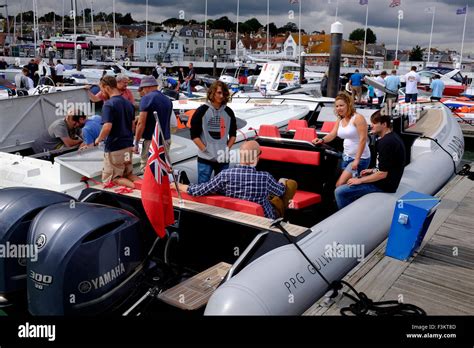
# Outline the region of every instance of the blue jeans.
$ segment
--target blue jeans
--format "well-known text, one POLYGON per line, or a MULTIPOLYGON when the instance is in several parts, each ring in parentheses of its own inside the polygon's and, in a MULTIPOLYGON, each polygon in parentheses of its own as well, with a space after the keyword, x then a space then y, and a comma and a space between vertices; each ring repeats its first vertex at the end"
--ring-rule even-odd
POLYGON ((228 163, 219 163, 211 164, 200 162, 198 160, 198 184, 207 183, 211 178, 213 170, 215 175, 219 174, 222 170, 230 168, 228 163))
POLYGON ((405 101, 406 103, 410 103, 412 101, 416 103, 417 101, 417 94, 405 94, 405 101))
POLYGON ((337 205, 339 209, 341 209, 353 202, 359 198, 367 194, 377 192, 383 192, 382 190, 373 184, 361 184, 359 185, 354 185, 350 186, 346 185, 339 186, 335 191, 335 196, 337 205))
POLYGON ((357 172, 355 174, 351 167, 352 163, 355 159, 351 157, 346 155, 343 155, 343 159, 341 165, 341 169, 353 173, 353 176, 359 176, 361 171, 366 169, 369 167, 371 158, 370 157, 366 159, 361 158, 359 161, 359 164, 357 168, 357 172))

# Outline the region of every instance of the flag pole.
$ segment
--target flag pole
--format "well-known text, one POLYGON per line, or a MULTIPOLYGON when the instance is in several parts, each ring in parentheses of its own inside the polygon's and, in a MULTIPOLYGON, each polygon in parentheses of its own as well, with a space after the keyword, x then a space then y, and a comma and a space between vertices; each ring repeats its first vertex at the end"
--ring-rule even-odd
POLYGON ((236 58, 238 59, 239 54, 238 51, 239 32, 239 12, 240 0, 237 0, 237 15, 236 32, 236 58))
POLYGON ((299 22, 298 26, 299 30, 299 41, 298 58, 298 62, 300 66, 301 64, 301 28, 301 19, 302 1, 304 0, 300 0, 299 3, 299 22))
POLYGON ((208 4, 207 0, 205 0, 205 20, 204 27, 205 25, 204 36, 204 46, 203 61, 206 61, 207 45, 207 22, 208 8, 208 4))
POLYGON ((367 2, 366 5, 366 17, 365 26, 364 43, 363 57, 363 61, 362 64, 364 68, 366 65, 366 51, 367 33, 368 20, 369 6, 369 2, 367 2))
POLYGON ((145 62, 148 62, 148 0, 146 0, 146 11, 145 16, 146 14, 145 33, 146 31, 145 36, 145 62))
POLYGON ((429 45, 429 49, 427 63, 431 62, 430 61, 431 49, 432 42, 432 39, 434 24, 436 9, 436 7, 433 7, 433 12, 432 21, 430 37, 429 45))
POLYGON ((460 68, 462 68, 463 52, 464 44, 465 34, 466 26, 468 11, 468 5, 466 2, 466 10, 464 24, 462 39, 461 49, 460 64, 460 68))
MULTIPOLYGON (((170 166, 171 173, 173 176, 174 180, 175 188, 177 192, 179 201, 179 205, 183 203, 183 201, 179 187, 179 186, 176 179, 169 154, 169 150, 168 145, 164 138, 163 132, 159 131, 161 132, 157 132, 160 134, 161 141, 163 142, 164 148, 165 156, 170 166)), ((158 116, 158 113, 154 110, 153 114, 159 129, 162 129, 161 126, 158 116)))
POLYGON ((400 25, 401 21, 401 17, 402 17, 400 13, 401 10, 399 10, 398 17, 398 25, 397 36, 396 47, 395 60, 398 60, 398 53, 399 41, 400 25))
POLYGON ((269 34, 270 36, 269 29, 269 23, 270 25, 269 20, 270 20, 269 17, 269 0, 267 0, 267 46, 266 44, 267 48, 267 59, 269 55, 269 34))

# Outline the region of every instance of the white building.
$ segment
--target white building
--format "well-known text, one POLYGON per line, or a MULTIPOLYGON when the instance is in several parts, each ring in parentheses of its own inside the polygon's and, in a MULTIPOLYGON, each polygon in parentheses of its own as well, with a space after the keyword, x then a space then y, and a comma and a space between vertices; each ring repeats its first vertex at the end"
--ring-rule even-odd
MULTIPOLYGON (((181 29, 179 33, 179 38, 183 41, 185 54, 191 56, 203 56, 205 43, 204 36, 204 29, 200 26, 186 26, 181 29)), ((226 57, 230 55, 231 51, 231 40, 228 39, 221 33, 211 31, 207 33, 206 48, 207 56, 210 57, 216 55, 220 57, 226 57)))
POLYGON ((141 37, 134 40, 134 58, 136 59, 145 60, 145 55, 147 55, 147 61, 154 61, 160 60, 167 61, 182 61, 184 57, 184 50, 183 43, 177 35, 170 34, 163 32, 159 32, 149 35, 148 36, 148 47, 146 50, 146 36, 141 37))

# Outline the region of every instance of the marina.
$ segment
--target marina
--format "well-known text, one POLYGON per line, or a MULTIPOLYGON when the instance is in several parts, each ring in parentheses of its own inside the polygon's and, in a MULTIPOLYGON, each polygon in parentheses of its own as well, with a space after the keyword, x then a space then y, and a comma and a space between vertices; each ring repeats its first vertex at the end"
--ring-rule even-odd
MULTIPOLYGON (((20 320, 18 338, 24 338, 25 319, 49 317, 52 323, 61 318, 107 318, 126 323, 140 317, 147 321, 212 322, 213 318, 230 317, 246 322, 247 317, 320 321, 341 320, 343 316, 401 318, 423 325, 439 317, 468 319, 474 315, 474 91, 474 55, 471 0, 461 1, 355 0, 319 2, 309 0, 269 1, 251 4, 249 0, 237 0, 231 5, 209 0, 199 3, 177 0, 172 6, 149 0, 132 4, 123 0, 114 0, 109 4, 77 1, 52 3, 0 0, 0 320, 20 320)), ((454 326, 456 341, 445 335, 440 342, 451 344, 467 337, 463 325, 454 326)), ((395 326, 388 336, 409 338, 395 326)))

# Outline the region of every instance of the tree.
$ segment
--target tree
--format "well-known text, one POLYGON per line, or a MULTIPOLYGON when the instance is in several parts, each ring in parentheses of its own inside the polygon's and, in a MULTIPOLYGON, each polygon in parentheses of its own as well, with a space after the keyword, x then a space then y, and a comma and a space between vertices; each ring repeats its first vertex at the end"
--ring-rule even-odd
POLYGON ((212 29, 220 29, 229 30, 230 28, 234 28, 236 25, 232 21, 227 18, 229 17, 224 16, 214 21, 214 28, 212 29))
POLYGON ((243 23, 245 24, 243 25, 247 25, 249 28, 250 29, 249 32, 256 32, 263 26, 256 18, 252 18, 243 23))
POLYGON ((132 17, 130 13, 128 13, 120 20, 119 24, 124 25, 130 25, 134 23, 136 23, 135 22, 132 17))
POLYGON ((272 36, 274 36, 278 34, 278 29, 274 23, 273 22, 269 24, 269 29, 271 37, 272 36))
POLYGON ((422 61, 423 59, 423 52, 420 46, 418 45, 416 45, 412 50, 409 55, 409 60, 412 61, 422 61))
POLYGON ((283 26, 279 28, 278 29, 278 33, 294 32, 298 32, 298 27, 295 23, 289 22, 283 26))
MULTIPOLYGON (((364 41, 365 32, 364 28, 358 28, 351 32, 350 37, 349 35, 349 40, 354 41, 364 41)), ((374 32, 369 28, 367 28, 367 44, 372 44, 376 43, 377 39, 377 38, 374 32)))

